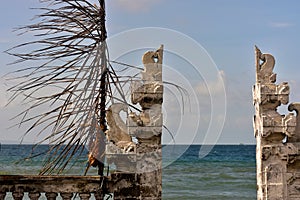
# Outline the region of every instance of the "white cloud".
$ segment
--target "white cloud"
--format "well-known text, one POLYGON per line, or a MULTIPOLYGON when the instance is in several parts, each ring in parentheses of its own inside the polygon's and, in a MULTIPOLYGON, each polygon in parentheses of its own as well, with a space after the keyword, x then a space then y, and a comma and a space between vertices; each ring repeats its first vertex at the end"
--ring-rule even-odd
POLYGON ((130 12, 141 12, 150 10, 152 7, 162 2, 162 0, 114 0, 112 3, 120 9, 130 12))
POLYGON ((216 95, 221 94, 219 95, 223 95, 224 93, 226 76, 224 71, 222 70, 220 70, 218 75, 217 80, 213 81, 203 82, 199 83, 195 88, 196 91, 199 95, 204 96, 209 96, 213 94, 216 95))
POLYGON ((9 41, 9 39, 5 38, 0 38, 0 43, 8 43, 9 41))
POLYGON ((24 78, 16 78, 15 76, 9 75, 0 75, 0 108, 7 107, 9 108, 14 107, 21 107, 19 106, 23 103, 23 99, 20 97, 17 98, 12 101, 8 104, 8 103, 10 99, 13 94, 13 92, 8 92, 7 90, 12 87, 15 86, 25 80, 24 78))
POLYGON ((0 108, 3 108, 8 102, 9 96, 6 90, 8 89, 8 87, 6 81, 3 77, 0 77, 0 108))
POLYGON ((294 26, 294 24, 286 22, 274 22, 270 23, 270 26, 274 28, 286 28, 294 26))

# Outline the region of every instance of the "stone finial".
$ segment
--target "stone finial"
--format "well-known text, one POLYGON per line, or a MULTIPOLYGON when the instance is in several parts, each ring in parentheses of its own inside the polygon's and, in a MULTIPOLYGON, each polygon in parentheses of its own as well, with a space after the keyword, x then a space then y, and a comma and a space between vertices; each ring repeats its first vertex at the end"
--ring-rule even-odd
POLYGON ((144 66, 144 70, 145 71, 141 72, 142 78, 142 82, 135 82, 132 86, 132 91, 131 100, 133 104, 139 103, 143 109, 149 109, 155 104, 162 104, 163 98, 162 72, 163 47, 163 44, 159 49, 155 51, 149 51, 144 54, 142 59, 144 66))
POLYGON ((263 83, 272 83, 276 82, 276 74, 273 73, 273 71, 275 64, 275 58, 270 54, 265 53, 261 53, 260 49, 256 46, 255 45, 256 64, 257 81, 263 83))
POLYGON ((144 65, 158 63, 158 64, 162 64, 163 56, 163 45, 161 45, 160 48, 155 51, 149 51, 144 54, 142 58, 142 62, 144 65))
POLYGON ((142 74, 142 80, 146 82, 158 81, 162 81, 162 70, 163 52, 163 45, 161 45, 159 49, 155 51, 149 51, 144 54, 142 58, 142 60, 144 67, 144 71, 140 74, 142 74))

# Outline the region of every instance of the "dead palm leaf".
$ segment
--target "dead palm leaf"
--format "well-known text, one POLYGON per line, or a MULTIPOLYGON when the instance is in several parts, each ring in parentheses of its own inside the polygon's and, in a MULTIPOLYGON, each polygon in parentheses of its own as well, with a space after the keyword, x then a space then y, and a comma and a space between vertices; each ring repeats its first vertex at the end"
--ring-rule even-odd
MULTIPOLYGON (((21 121, 16 125, 31 124, 24 135, 34 132, 37 136, 45 132, 47 136, 36 145, 51 141, 47 159, 40 174, 47 174, 62 173, 74 157, 78 156, 83 152, 85 145, 89 146, 91 165, 98 166, 100 176, 103 172, 103 162, 105 143, 104 133, 107 129, 106 120, 106 109, 108 104, 117 101, 128 104, 130 108, 139 110, 125 100, 127 94, 124 90, 125 85, 138 78, 137 74, 132 76, 123 76, 117 75, 117 71, 110 63, 123 66, 119 71, 124 71, 130 68, 141 70, 141 68, 114 61, 109 61, 106 41, 107 35, 105 25, 105 0, 97 0, 97 4, 93 4, 86 0, 39 0, 48 5, 39 9, 43 12, 36 17, 39 22, 16 29, 22 34, 33 33, 39 39, 21 44, 8 50, 7 53, 18 58, 13 64, 23 64, 23 68, 14 72, 19 83, 8 89, 12 93, 9 103, 20 97, 28 107, 17 116, 21 121), (49 110, 36 114, 35 110, 47 106, 49 110), (24 51, 27 53, 18 53, 24 51)), ((175 84, 171 84, 180 90, 185 90, 175 84)))
MULTIPOLYGON (((102 144, 106 144, 103 134, 107 129, 105 116, 107 103, 114 100, 126 102, 122 85, 128 82, 128 78, 118 76, 109 62, 106 42, 105 15, 105 5, 104 0, 98 0, 97 4, 93 4, 86 0, 42 0, 47 6, 39 9, 43 12, 37 16, 38 23, 18 28, 21 34, 29 32, 34 33, 38 40, 18 45, 8 50, 7 53, 20 58, 13 63, 25 63, 25 61, 35 61, 35 65, 16 71, 19 80, 23 80, 8 90, 12 93, 10 102, 22 96, 23 100, 30 105, 27 109, 21 112, 17 117, 21 118, 19 125, 26 123, 32 123, 24 135, 34 131, 38 135, 51 128, 51 132, 43 139, 39 143, 51 140, 48 158, 40 174, 62 173, 70 161, 78 152, 82 152, 85 145, 90 144, 91 152, 95 148, 104 148, 95 145, 95 141, 102 140, 102 144), (44 106, 51 106, 50 110, 32 116, 32 110, 44 106), (24 48, 32 50, 28 53, 17 53, 24 48), (43 90, 49 93, 43 94, 43 90)), ((96 165, 103 169, 102 163, 97 162, 96 165)))

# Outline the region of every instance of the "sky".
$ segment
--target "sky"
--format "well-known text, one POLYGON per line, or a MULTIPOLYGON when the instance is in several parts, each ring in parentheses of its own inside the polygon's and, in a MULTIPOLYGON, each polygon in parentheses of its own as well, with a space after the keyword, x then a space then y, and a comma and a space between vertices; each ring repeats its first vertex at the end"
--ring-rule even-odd
MULTIPOLYGON (((110 49, 117 59, 140 65, 142 52, 150 48, 149 43, 153 41, 153 49, 163 43, 166 50, 164 58, 164 79, 182 86, 187 89, 189 93, 182 104, 180 93, 170 86, 165 86, 164 107, 164 122, 174 135, 176 144, 205 144, 209 143, 228 144, 255 144, 252 123, 254 108, 252 102, 252 86, 255 82, 254 45, 258 46, 262 52, 270 53, 277 59, 274 71, 277 75, 277 83, 285 81, 289 82, 291 89, 290 102, 300 101, 300 93, 297 89, 300 84, 300 71, 297 60, 300 44, 300 1, 296 0, 280 1, 262 0, 191 0, 187 1, 171 0, 106 0, 107 18, 108 43, 110 49), (118 55, 114 52, 124 50, 123 54, 118 55)), ((11 30, 16 27, 28 24, 37 11, 28 8, 39 7, 39 0, 3 0, 0 9, 0 58, 1 76, 15 69, 15 66, 7 65, 15 59, 1 52, 15 45, 32 39, 31 35, 19 36, 11 30)), ((25 128, 15 129, 6 129, 17 121, 8 120, 20 111, 20 105, 16 103, 6 106, 9 94, 5 91, 8 87, 3 77, 0 80, 0 143, 19 143, 25 128)), ((35 136, 29 136, 23 141, 31 143, 36 140, 35 136)), ((164 132, 164 143, 172 143, 168 134, 164 132)), ((287 107, 283 105, 279 112, 286 113, 287 107)))

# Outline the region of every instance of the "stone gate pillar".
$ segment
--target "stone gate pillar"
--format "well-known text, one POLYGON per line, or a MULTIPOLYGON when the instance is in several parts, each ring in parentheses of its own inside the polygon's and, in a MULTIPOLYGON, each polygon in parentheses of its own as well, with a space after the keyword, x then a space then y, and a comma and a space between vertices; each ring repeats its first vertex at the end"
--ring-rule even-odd
POLYGON ((106 155, 108 163, 116 165, 116 171, 111 174, 111 179, 108 188, 109 192, 114 193, 114 199, 130 199, 153 200, 157 200, 161 199, 162 191, 162 150, 161 141, 163 121, 162 114, 163 91, 162 74, 163 45, 157 51, 149 51, 144 54, 142 60, 145 69, 141 73, 141 80, 132 82, 131 87, 131 103, 140 108, 140 111, 130 109, 128 105, 121 103, 113 104, 107 112, 107 121, 110 129, 106 132, 109 142, 106 149, 106 155), (120 117, 120 111, 129 112, 125 124, 120 117))
POLYGON ((141 113, 138 115, 131 113, 128 119, 129 134, 137 139, 138 143, 136 147, 136 169, 138 181, 140 185, 141 199, 161 199, 162 189, 162 150, 161 141, 163 121, 162 114, 163 90, 162 75, 163 45, 156 51, 149 51, 144 54, 142 60, 144 66, 144 70, 142 73, 142 82, 136 82, 132 86, 132 93, 131 100, 133 104, 139 104, 142 109, 141 113))
POLYGON ((274 57, 270 54, 264 54, 255 46, 256 62, 256 82, 253 88, 253 102, 255 107, 254 126, 254 132, 257 143, 256 149, 257 179, 257 200, 293 200, 300 199, 300 156, 299 151, 300 143, 300 122, 298 112, 300 108, 300 104, 296 103, 291 103, 288 108, 291 111, 296 110, 297 117, 294 113, 280 114, 277 109, 282 104, 288 104, 289 100, 290 87, 287 82, 276 84, 276 76, 273 72, 275 61, 274 57))

